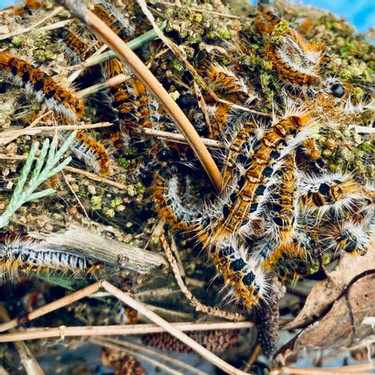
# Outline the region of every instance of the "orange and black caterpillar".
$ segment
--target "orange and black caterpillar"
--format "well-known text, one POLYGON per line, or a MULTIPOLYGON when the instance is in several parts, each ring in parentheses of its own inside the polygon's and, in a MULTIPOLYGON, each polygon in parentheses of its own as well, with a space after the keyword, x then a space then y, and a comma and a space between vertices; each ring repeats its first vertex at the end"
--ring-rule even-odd
POLYGON ((62 41, 63 49, 65 53, 68 57, 71 63, 78 64, 83 62, 94 54, 95 50, 92 46, 90 46, 71 30, 67 28, 61 28, 57 30, 57 37, 62 41))
POLYGON ((273 166, 280 158, 288 146, 288 141, 296 136, 298 132, 308 127, 311 120, 309 114, 300 114, 286 117, 269 128, 264 133, 254 144, 252 148, 251 153, 248 157, 248 162, 244 164, 244 171, 238 181, 234 192, 230 194, 229 199, 223 206, 222 213, 216 222, 211 223, 208 228, 202 228, 201 234, 203 243, 205 243, 211 238, 219 239, 234 233, 249 221, 252 214, 256 212, 261 201, 273 172, 273 166))
POLYGON ((114 5, 104 1, 100 1, 95 3, 94 7, 93 12, 96 15, 109 27, 123 40, 127 41, 134 35, 135 31, 134 27, 130 22, 129 17, 120 13, 114 5))
POLYGON ((38 101, 45 102, 48 108, 59 115, 70 120, 74 121, 82 116, 84 109, 83 104, 79 99, 75 97, 71 90, 65 88, 59 84, 50 76, 39 68, 34 66, 28 62, 19 58, 10 55, 4 52, 0 52, 0 69, 3 76, 14 84, 25 88, 28 92, 36 94, 38 101))
POLYGON ((9 234, 4 234, 0 236, 0 268, 6 276, 12 278, 17 277, 20 271, 29 272, 57 272, 79 274, 85 275, 90 272, 94 272, 101 267, 101 263, 92 260, 82 255, 64 250, 53 249, 42 245, 40 241, 24 236, 9 234))

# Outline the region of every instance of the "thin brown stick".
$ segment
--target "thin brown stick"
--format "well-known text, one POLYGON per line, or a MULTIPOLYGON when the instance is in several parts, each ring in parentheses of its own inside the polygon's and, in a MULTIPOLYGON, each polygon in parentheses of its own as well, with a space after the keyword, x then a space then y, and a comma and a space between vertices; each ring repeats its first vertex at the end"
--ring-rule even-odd
POLYGON ((175 375, 181 375, 181 373, 171 368, 162 362, 151 358, 138 352, 139 351, 134 351, 128 348, 124 348, 124 345, 119 345, 118 343, 107 340, 104 338, 95 337, 91 339, 90 338, 90 342, 113 349, 122 351, 126 351, 127 354, 138 359, 139 358, 146 361, 152 365, 156 368, 159 368, 168 374, 175 375))
MULTIPOLYGON (((177 143, 187 144, 187 142, 185 138, 182 134, 179 134, 163 131, 147 128, 143 129, 143 131, 146 135, 150 135, 153 136, 169 141, 173 141, 177 143)), ((221 149, 225 148, 225 144, 222 142, 206 138, 201 138, 202 143, 206 145, 208 148, 212 148, 221 149)))
POLYGON ((24 316, 16 318, 4 323, 0 324, 0 332, 4 332, 21 324, 27 322, 44 315, 48 313, 70 304, 92 294, 100 289, 101 283, 100 281, 78 291, 61 298, 59 300, 52 302, 24 315, 24 316))
POLYGON ((35 29, 49 19, 53 17, 63 10, 63 8, 62 7, 58 7, 55 9, 45 17, 39 21, 32 25, 26 28, 21 29, 14 32, 3 35, 0 36, 0 40, 8 39, 8 38, 25 33, 35 29))
POLYGON ((72 172, 73 173, 80 174, 92 180, 100 182, 117 188, 122 190, 126 190, 129 188, 125 185, 100 176, 96 174, 73 167, 67 166, 63 169, 66 171, 72 172))
MULTIPOLYGON (((180 370, 184 370, 184 373, 188 372, 193 374, 200 375, 209 375, 187 364, 168 355, 163 354, 155 350, 153 350, 142 345, 137 344, 118 339, 112 338, 106 338, 96 337, 88 340, 90 341, 105 346, 109 344, 111 345, 114 344, 118 350, 124 351, 130 354, 131 352, 134 353, 137 358, 141 358, 139 354, 148 356, 158 357, 159 361, 156 366, 160 366, 160 362, 163 363, 169 363, 174 365, 180 370)), ((149 360, 145 358, 146 362, 149 360)))
POLYGON ((123 292, 105 280, 102 283, 103 288, 123 302, 137 311, 148 319, 162 327, 167 331, 192 349, 200 355, 228 374, 237 375, 245 375, 245 372, 237 369, 210 352, 210 351, 200 345, 184 333, 174 327, 165 320, 148 309, 143 305, 129 296, 129 295, 123 292))
POLYGON ((40 30, 49 31, 62 28, 71 23, 75 21, 72 19, 68 19, 66 20, 61 21, 48 25, 44 26, 38 29, 40 30))
POLYGON ((201 141, 199 136, 196 130, 176 103, 152 73, 138 57, 120 38, 95 15, 90 11, 84 8, 83 4, 69 0, 61 1, 61 3, 72 12, 73 15, 79 17, 91 29, 115 52, 119 59, 125 62, 138 78, 142 80, 159 101, 167 112, 175 122, 180 131, 186 138, 202 164, 217 191, 221 191, 223 181, 219 169, 205 146, 201 141))
POLYGON ((193 306, 195 306, 196 310, 214 316, 234 321, 242 321, 247 319, 247 317, 236 313, 232 313, 224 311, 214 307, 204 305, 194 296, 192 294, 185 285, 182 279, 179 269, 178 265, 173 255, 168 242, 164 234, 161 234, 160 239, 168 261, 169 262, 177 282, 181 290, 193 306))
MULTIPOLYGON (((27 375, 44 375, 44 372, 26 344, 25 344, 21 338, 20 342, 15 343, 15 346, 18 352, 20 357, 20 361, 24 368, 27 375)), ((9 321, 9 315, 4 307, 0 302, 0 314, 1 318, 5 321, 9 321)))
MULTIPOLYGON (((102 326, 72 327, 64 326, 49 328, 32 328, 21 330, 23 331, 0 335, 0 342, 10 342, 28 340, 53 338, 54 337, 72 337, 95 336, 129 335, 135 335, 157 333, 165 332, 165 329, 155 324, 136 324, 132 325, 114 325, 102 326)), ((218 330, 253 328, 254 324, 251 322, 237 322, 235 323, 229 322, 197 323, 191 322, 182 323, 172 323, 173 326, 182 331, 195 331, 218 330)))
POLYGON ((81 201, 78 197, 68 180, 64 172, 62 172, 63 177, 65 182, 69 188, 70 191, 74 196, 79 205, 83 211, 86 217, 86 218, 90 220, 90 218, 84 206, 81 201))

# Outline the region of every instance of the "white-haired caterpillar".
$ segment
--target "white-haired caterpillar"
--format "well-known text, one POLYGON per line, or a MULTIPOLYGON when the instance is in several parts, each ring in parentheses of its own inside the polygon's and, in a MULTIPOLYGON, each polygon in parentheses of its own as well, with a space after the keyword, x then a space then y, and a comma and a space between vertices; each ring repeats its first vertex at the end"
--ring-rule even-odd
POLYGON ((278 38, 279 42, 269 41, 265 44, 264 53, 266 59, 272 62, 272 68, 279 77, 293 85, 308 87, 308 86, 319 87, 322 85, 322 80, 319 75, 320 64, 323 48, 320 44, 309 43, 301 37, 296 30, 290 28, 282 35, 274 34, 275 26, 279 24, 280 19, 273 15, 269 9, 263 9, 259 16, 261 22, 257 21, 257 26, 262 25, 259 31, 273 35, 274 39, 278 38))
POLYGON ((64 273, 73 273, 73 274, 93 272, 100 267, 99 263, 95 262, 84 256, 63 250, 49 248, 37 240, 31 239, 26 236, 18 236, 10 234, 2 235, 0 243, 0 267, 6 277, 14 278, 18 276, 19 271, 28 272, 54 272, 58 271, 64 273))
POLYGON ((0 69, 3 77, 16 85, 24 88, 30 93, 35 93, 39 102, 45 102, 48 108, 63 117, 73 121, 82 116, 84 108, 82 102, 72 94, 72 90, 67 89, 60 85, 51 77, 39 68, 34 66, 28 62, 19 58, 10 55, 4 52, 0 52, 0 69))
POLYGON ((57 30, 57 36, 60 38, 62 47, 63 47, 63 51, 68 58, 72 64, 78 64, 84 62, 88 58, 96 51, 85 42, 77 35, 68 28, 61 28, 57 30))
POLYGON ((130 22, 128 16, 120 13, 116 7, 109 3, 104 1, 97 1, 94 6, 93 13, 98 17, 109 27, 122 39, 126 41, 130 39, 134 35, 135 31, 134 27, 130 22))
MULTIPOLYGON (((96 173, 99 173, 103 175, 108 175, 111 171, 110 166, 111 160, 105 147, 98 141, 92 137, 85 131, 78 131, 76 137, 74 141, 70 148, 74 154, 96 173)), ((69 132, 62 131, 60 135, 64 140, 69 136, 69 132)))
POLYGON ((230 195, 229 200, 223 207, 221 217, 208 228, 202 228, 201 232, 202 236, 202 242, 206 243, 210 238, 215 240, 233 234, 250 220, 252 214, 256 212, 263 199, 264 194, 273 172, 273 165, 288 152, 291 152, 297 142, 302 140, 296 136, 302 129, 307 129, 311 121, 310 115, 304 113, 297 115, 290 115, 279 121, 264 132, 260 139, 254 143, 252 153, 249 157, 249 162, 245 167, 244 171, 239 179, 236 191, 230 195))
POLYGON ((257 305, 267 294, 269 287, 267 276, 262 269, 250 256, 245 245, 243 244, 241 238, 233 238, 229 241, 222 241, 208 250, 208 257, 213 260, 218 272, 223 276, 225 284, 231 286, 235 297, 240 301, 245 308, 251 308, 257 305))

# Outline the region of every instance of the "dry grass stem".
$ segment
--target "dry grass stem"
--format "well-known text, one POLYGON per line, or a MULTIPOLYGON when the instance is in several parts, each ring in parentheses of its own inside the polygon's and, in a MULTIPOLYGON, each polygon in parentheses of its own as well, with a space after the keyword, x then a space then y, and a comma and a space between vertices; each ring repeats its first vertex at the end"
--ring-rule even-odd
MULTIPOLYGON (((173 141, 176 143, 187 144, 187 142, 184 136, 180 134, 173 133, 164 131, 161 131, 149 128, 146 128, 143 130, 146 135, 149 135, 157 137, 168 141, 173 141)), ((208 148, 212 148, 219 149, 225 148, 225 144, 224 143, 219 141, 206 138, 201 138, 202 143, 206 145, 208 148)))
POLYGON ((139 353, 139 351, 134 351, 119 344, 105 339, 106 338, 100 338, 96 337, 89 340, 95 344, 109 348, 126 352, 129 355, 134 357, 138 359, 142 359, 146 361, 157 368, 159 368, 165 372, 172 375, 181 375, 181 372, 179 372, 162 363, 147 356, 139 353))
POLYGON ((76 97, 82 99, 86 97, 94 94, 105 89, 107 89, 121 84, 131 79, 131 77, 127 75, 123 74, 120 74, 116 76, 111 78, 106 81, 96 84, 79 91, 75 93, 76 97))
MULTIPOLYGON (((94 181, 97 181, 117 188, 123 190, 127 190, 128 186, 120 183, 118 183, 107 178, 103 177, 100 176, 94 173, 88 172, 84 170, 77 168, 69 166, 68 166, 63 169, 66 171, 78 174, 80 174, 94 181)), ((1 154, 0 157, 1 159, 1 154)))
POLYGON ((8 39, 8 38, 25 33, 38 28, 38 26, 42 24, 62 11, 64 9, 61 7, 57 7, 50 13, 45 17, 39 21, 32 25, 26 28, 23 28, 17 31, 10 33, 5 34, 0 36, 0 40, 8 39))
POLYGON ((177 262, 172 253, 171 249, 167 240, 164 234, 161 234, 160 239, 168 261, 169 262, 175 277, 178 285, 183 293, 193 306, 195 306, 196 310, 214 316, 234 321, 242 321, 247 319, 247 317, 236 313, 232 313, 224 311, 214 307, 204 305, 194 296, 192 294, 185 285, 182 279, 177 262))
POLYGON ((179 129, 186 138, 206 171, 217 191, 221 191, 222 187, 222 177, 218 168, 212 157, 203 143, 202 143, 198 134, 193 126, 179 107, 151 72, 132 50, 108 27, 96 16, 91 11, 76 7, 77 4, 67 1, 63 4, 74 14, 81 17, 88 27, 94 31, 100 38, 105 43, 113 50, 120 59, 125 62, 138 78, 142 80, 161 104, 174 121, 179 129))
POLYGON ((118 339, 110 338, 106 338, 96 337, 89 340, 90 341, 102 345, 106 346, 108 344, 116 346, 117 349, 124 351, 128 353, 130 351, 135 352, 138 357, 139 353, 156 357, 163 363, 168 363, 172 364, 178 368, 189 372, 190 373, 198 375, 207 375, 207 374, 189 365, 170 356, 166 355, 154 350, 147 348, 144 346, 118 339))
MULTIPOLYGON (((71 337, 101 336, 124 335, 135 335, 157 333, 166 332, 163 328, 154 324, 136 324, 132 325, 119 325, 97 326, 73 327, 64 326, 49 328, 33 328, 23 329, 23 331, 0 335, 0 342, 9 342, 29 340, 39 339, 71 337)), ((241 322, 231 323, 225 322, 203 323, 186 322, 182 323, 174 323, 171 325, 182 331, 199 331, 227 329, 236 329, 253 328, 254 324, 251 322, 241 322)))
POLYGON ((123 302, 137 311, 142 315, 153 322, 164 328, 168 332, 200 355, 225 372, 234 375, 243 375, 246 373, 237 369, 212 353, 185 334, 176 328, 165 320, 148 309, 140 303, 105 280, 102 283, 103 288, 123 302))
POLYGON ((77 202, 83 211, 86 217, 86 218, 90 220, 90 218, 84 206, 81 201, 78 197, 65 175, 64 172, 61 172, 64 178, 65 183, 66 183, 69 188, 70 191, 74 196, 77 202))
POLYGON ((41 307, 21 317, 15 318, 4 323, 0 324, 0 333, 16 327, 20 324, 30 321, 62 307, 66 306, 87 296, 89 296, 100 289, 101 284, 99 281, 76 292, 70 294, 55 301, 41 307))
MULTIPOLYGON (((22 337, 20 341, 14 343, 15 346, 19 354, 21 364, 24 368, 27 375, 45 375, 42 369, 29 349, 27 345, 23 342, 22 337)), ((0 316, 3 321, 9 321, 9 316, 3 305, 0 302, 0 316)))
POLYGON ((75 21, 72 19, 69 19, 61 21, 45 26, 41 27, 39 30, 49 31, 62 28, 70 24, 75 21))

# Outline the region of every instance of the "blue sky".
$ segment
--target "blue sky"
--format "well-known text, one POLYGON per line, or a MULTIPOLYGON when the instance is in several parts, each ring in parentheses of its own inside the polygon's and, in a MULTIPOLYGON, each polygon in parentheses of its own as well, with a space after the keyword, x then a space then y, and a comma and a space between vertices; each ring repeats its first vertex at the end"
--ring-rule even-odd
POLYGON ((356 26, 357 30, 363 32, 375 26, 375 0, 354 0, 356 1, 348 0, 303 0, 303 3, 315 6, 324 9, 331 11, 333 13, 349 20, 352 25, 356 26))
MULTIPOLYGON (((366 31, 375 25, 375 0, 301 0, 302 1, 295 0, 295 2, 301 2, 305 4, 309 4, 324 9, 328 10, 344 18, 349 19, 350 23, 357 27, 357 31, 366 31)), ((8 6, 15 2, 15 0, 0 0, 0 9, 8 6)), ((255 0, 249 0, 253 3, 258 2, 255 0)))

